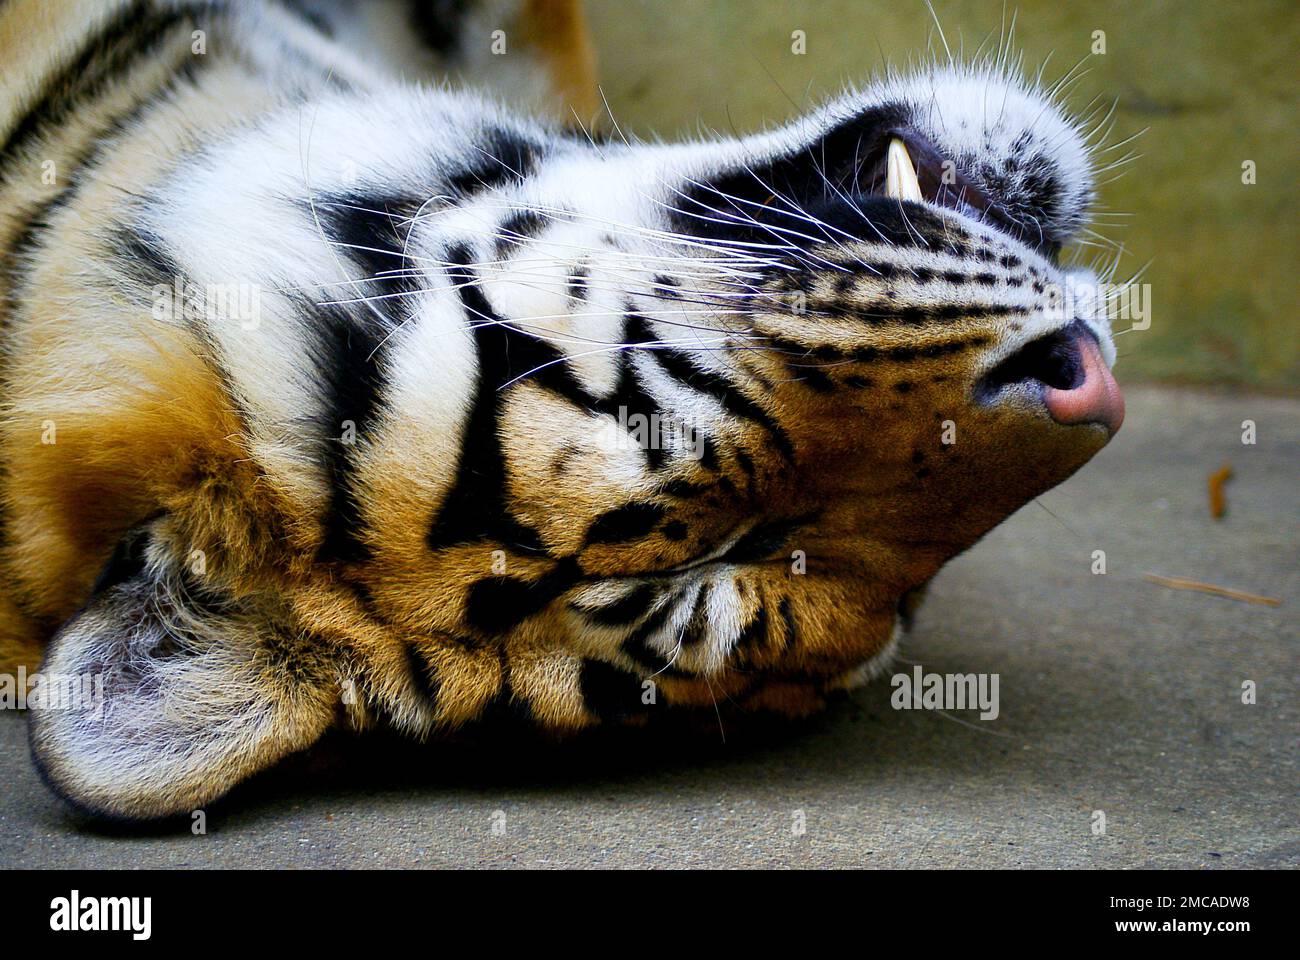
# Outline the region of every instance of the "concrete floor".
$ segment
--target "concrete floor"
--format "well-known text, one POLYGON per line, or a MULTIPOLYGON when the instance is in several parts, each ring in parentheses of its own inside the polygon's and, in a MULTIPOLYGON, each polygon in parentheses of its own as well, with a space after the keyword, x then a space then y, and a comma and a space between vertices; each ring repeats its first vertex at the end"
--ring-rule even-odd
POLYGON ((171 827, 138 833, 104 832, 70 814, 39 782, 28 758, 22 719, 0 715, 0 867, 563 866, 645 867, 838 866, 1258 867, 1300 865, 1297 747, 1297 465, 1300 461, 1300 400, 1138 388, 1129 392, 1129 420, 1117 440, 1075 478, 1031 504, 941 574, 902 653, 902 670, 919 661, 928 671, 999 673, 1001 717, 891 710, 889 683, 880 681, 799 729, 741 731, 686 741, 678 735, 599 737, 566 748, 482 738, 451 746, 418 747, 381 738, 335 739, 254 782, 211 810, 204 837, 171 827), (1144 572, 1193 578, 1279 598, 1281 607, 1261 606, 1158 586, 1141 578, 1144 572), (1208 516, 1205 476, 1227 460, 1236 468, 1225 520, 1208 516), (1091 575, 1092 550, 1106 551, 1108 574, 1091 575), (1257 422, 1258 444, 1239 441, 1244 419, 1257 422), (1257 683, 1258 703, 1240 703, 1244 680, 1257 683), (1091 830, 1097 809, 1106 815, 1105 835, 1091 830))

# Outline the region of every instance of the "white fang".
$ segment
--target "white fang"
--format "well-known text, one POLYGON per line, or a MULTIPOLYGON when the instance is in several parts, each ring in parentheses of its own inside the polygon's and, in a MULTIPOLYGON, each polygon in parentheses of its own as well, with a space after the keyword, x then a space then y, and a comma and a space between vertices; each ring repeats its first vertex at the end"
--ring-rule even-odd
POLYGON ((888 150, 887 161, 886 195, 892 198, 918 202, 923 200, 918 178, 905 145, 900 139, 895 138, 891 140, 888 150))

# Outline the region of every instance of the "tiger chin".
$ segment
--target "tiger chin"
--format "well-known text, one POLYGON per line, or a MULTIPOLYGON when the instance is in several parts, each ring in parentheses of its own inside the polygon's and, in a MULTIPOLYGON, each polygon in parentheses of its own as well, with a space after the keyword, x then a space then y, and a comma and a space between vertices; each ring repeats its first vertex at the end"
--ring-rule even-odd
POLYGON ((98 816, 142 820, 195 810, 334 728, 394 727, 420 739, 464 727, 504 708, 554 733, 701 709, 803 716, 884 668, 911 600, 946 561, 1097 454, 1123 421, 1110 332, 1090 272, 1060 266, 1057 254, 1086 224, 1094 186, 1088 137, 1044 93, 993 64, 940 64, 884 79, 766 134, 667 145, 588 136, 514 94, 577 102, 589 94, 587 39, 571 4, 481 3, 431 25, 435 5, 390 0, 383 15, 410 18, 410 31, 366 31, 366 16, 349 4, 261 5, 110 4, 56 30, 20 0, 0 10, 0 38, 50 44, 58 57, 13 54, 34 78, 6 111, 0 245, 5 249, 0 668, 94 681, 89 703, 46 702, 29 711, 32 753, 48 784, 71 803, 98 816), (476 53, 498 19, 524 39, 508 72, 476 53), (468 75, 491 94, 436 84, 440 72, 468 75))

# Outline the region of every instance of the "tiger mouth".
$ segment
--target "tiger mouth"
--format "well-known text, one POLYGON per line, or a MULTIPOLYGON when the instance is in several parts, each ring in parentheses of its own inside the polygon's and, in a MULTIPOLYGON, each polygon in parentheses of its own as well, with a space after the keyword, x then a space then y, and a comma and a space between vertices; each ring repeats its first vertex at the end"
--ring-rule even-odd
POLYGON ((1027 244, 1054 261, 1061 243, 1036 234, 1008 213, 997 197, 982 187, 964 172, 954 159, 946 156, 928 139, 911 129, 897 129, 889 132, 877 148, 873 160, 864 167, 866 175, 860 176, 859 185, 867 193, 903 201, 926 203, 946 209, 996 228, 1018 241, 1027 244))
POLYGON ((889 136, 883 155, 879 158, 871 184, 873 191, 895 199, 930 203, 979 219, 999 211, 995 201, 959 169, 954 160, 946 157, 929 141, 912 131, 894 131, 889 136))

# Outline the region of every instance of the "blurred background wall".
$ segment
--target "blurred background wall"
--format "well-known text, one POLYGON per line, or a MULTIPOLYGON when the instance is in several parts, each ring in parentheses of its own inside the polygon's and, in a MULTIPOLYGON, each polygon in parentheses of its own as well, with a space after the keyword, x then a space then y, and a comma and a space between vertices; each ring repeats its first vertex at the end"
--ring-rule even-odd
MULTIPOLYGON (((1003 18, 1016 14, 1015 42, 1031 72, 1050 55, 1044 77, 1055 81, 1082 59, 1086 73, 1073 87, 1067 102, 1081 108, 1095 96, 1119 99, 1113 142, 1149 127, 1132 145, 1140 155, 1119 179, 1101 189, 1101 202, 1111 211, 1133 214, 1102 232, 1125 246, 1119 275, 1127 277, 1150 261, 1142 280, 1151 283, 1151 326, 1118 339, 1120 379, 1229 384, 1293 392, 1300 383, 1300 283, 1297 76, 1300 71, 1300 3, 1295 0, 1072 0, 1019 0, 934 0, 934 8, 950 46, 972 50, 988 37, 996 44, 1003 18), (1255 161, 1256 184, 1243 184, 1243 162, 1255 161), (1104 31, 1105 54, 1094 54, 1095 31, 1104 31)), ((788 118, 802 107, 835 94, 846 80, 864 81, 887 60, 896 66, 940 43, 924 0, 586 0, 605 93, 615 116, 625 130, 677 139, 704 128, 745 133, 788 118), (805 32, 806 54, 791 51, 794 30, 805 32)))

